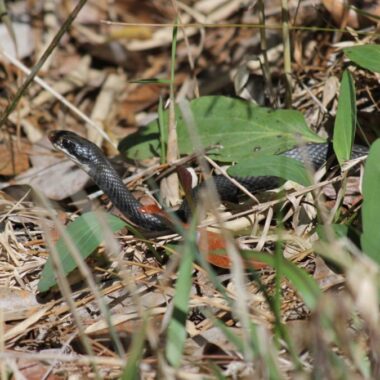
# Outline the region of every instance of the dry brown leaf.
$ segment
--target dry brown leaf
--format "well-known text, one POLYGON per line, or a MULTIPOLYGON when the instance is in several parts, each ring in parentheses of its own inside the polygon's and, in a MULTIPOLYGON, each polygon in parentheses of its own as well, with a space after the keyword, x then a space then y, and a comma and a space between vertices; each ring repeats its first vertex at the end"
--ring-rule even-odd
POLYGON ((47 197, 54 200, 62 200, 82 190, 89 179, 87 175, 73 163, 62 157, 51 152, 51 146, 46 137, 38 143, 34 145, 31 154, 31 159, 33 167, 16 178, 17 184, 28 184, 32 187, 39 190, 47 197))
POLYGON ((358 310, 369 325, 372 328, 378 329, 379 323, 379 297, 376 279, 378 278, 378 274, 377 269, 370 260, 363 258, 361 262, 357 262, 354 266, 350 267, 347 273, 347 284, 353 296, 356 306, 358 310), (366 276, 363 276, 364 272, 366 276))
POLYGON ((21 359, 17 362, 17 366, 22 375, 24 375, 26 379, 31 380, 38 380, 42 379, 53 380, 62 380, 66 377, 64 375, 52 374, 45 378, 46 373, 51 368, 50 364, 45 364, 40 361, 34 361, 21 359))
MULTIPOLYGON (((362 197, 360 190, 361 183, 360 177, 348 177, 346 185, 346 190, 344 195, 343 204, 348 207, 351 207, 360 201, 362 197)), ((325 196, 334 200, 335 201, 337 194, 336 189, 333 185, 329 185, 324 187, 323 191, 325 196)), ((334 202, 330 202, 331 206, 334 206, 334 202)))
POLYGON ((330 13, 335 22, 340 27, 347 17, 346 25, 347 25, 353 28, 359 28, 359 23, 357 13, 352 9, 347 9, 347 2, 344 0, 322 0, 323 4, 330 13))
POLYGON ((119 116, 127 120, 129 124, 136 124, 135 114, 145 109, 155 103, 158 99, 161 91, 161 87, 154 84, 150 85, 139 86, 129 93, 127 99, 120 104, 119 109, 119 116))
POLYGON ((339 79, 335 76, 330 76, 326 81, 323 90, 322 104, 323 104, 326 108, 329 104, 335 97, 339 88, 339 79))
MULTIPOLYGON (((118 325, 119 326, 123 326, 119 328, 122 330, 126 328, 130 329, 135 327, 140 324, 140 317, 137 312, 133 312, 128 314, 123 315, 117 314, 113 314, 111 317, 111 323, 115 328, 119 329, 118 325)), ((85 333, 89 335, 102 335, 106 331, 108 331, 108 323, 103 319, 99 319, 101 320, 96 321, 85 329, 85 333)), ((151 313, 152 318, 157 322, 160 320, 167 309, 166 307, 157 307, 152 310, 151 313)))
POLYGON ((0 288, 0 308, 4 314, 4 321, 19 320, 24 319, 35 313, 41 306, 37 301, 34 294, 25 290, 8 288, 2 287, 4 288, 0 288))
POLYGON ((23 139, 19 141, 12 140, 12 147, 4 141, 0 145, 0 175, 7 176, 11 176, 19 174, 25 171, 29 168, 29 158, 30 144, 25 140, 23 139))
MULTIPOLYGON (((123 90, 125 89, 126 79, 124 75, 110 74, 106 79, 103 84, 101 90, 98 95, 91 114, 91 119, 103 130, 105 129, 106 123, 109 116, 115 103, 123 90)), ((103 139, 104 138, 93 128, 88 128, 88 139, 100 147, 103 139)))
POLYGON ((312 334, 310 326, 311 322, 308 320, 295 320, 291 321, 288 321, 286 324, 287 329, 296 350, 299 353, 309 348, 312 342, 312 334))
POLYGON ((315 257, 315 270, 313 276, 319 285, 321 289, 325 291, 330 288, 345 281, 343 276, 332 271, 320 257, 315 257))
MULTIPOLYGON (((13 22, 12 25, 16 37, 18 58, 21 59, 30 56, 33 52, 35 47, 34 40, 34 36, 28 23, 21 23, 13 22)), ((0 26, 0 31, 1 49, 5 51, 14 57, 16 57, 15 47, 6 27, 3 23, 0 26)))
MULTIPOLYGON (((114 327, 115 331, 119 333, 126 333, 130 335, 139 330, 140 330, 144 323, 144 321, 140 318, 134 319, 118 323, 114 327)), ((93 337, 104 337, 102 336, 109 337, 110 335, 110 330, 108 326, 101 328, 91 330, 91 324, 89 327, 90 333, 87 334, 93 337)), ((162 323, 164 311, 161 315, 155 315, 149 318, 149 324, 155 329, 160 329, 162 323)))
MULTIPOLYGON (((212 327, 204 331, 203 331, 197 335, 193 336, 191 340, 187 342, 186 348, 186 352, 196 357, 201 357, 204 355, 225 355, 229 352, 233 352, 234 348, 233 344, 228 340, 221 330, 215 327, 212 327)), ((238 336, 242 335, 238 328, 229 328, 230 332, 238 336)))

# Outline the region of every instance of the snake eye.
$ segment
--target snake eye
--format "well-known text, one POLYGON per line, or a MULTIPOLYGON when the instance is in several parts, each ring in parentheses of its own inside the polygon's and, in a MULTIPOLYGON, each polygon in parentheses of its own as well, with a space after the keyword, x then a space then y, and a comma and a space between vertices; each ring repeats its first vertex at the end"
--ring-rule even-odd
POLYGON ((61 130, 63 131, 57 131, 51 132, 48 136, 53 145, 56 149, 60 150, 65 153, 68 157, 80 166, 87 172, 89 172, 89 164, 96 159, 96 154, 99 149, 98 147, 89 141, 73 132, 69 131, 61 130))

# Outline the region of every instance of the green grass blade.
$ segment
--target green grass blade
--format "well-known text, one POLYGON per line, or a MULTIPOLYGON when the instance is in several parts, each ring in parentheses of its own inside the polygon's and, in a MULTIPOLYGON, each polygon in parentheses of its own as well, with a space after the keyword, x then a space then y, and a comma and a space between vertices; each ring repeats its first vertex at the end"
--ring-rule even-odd
POLYGON ((124 380, 137 379, 141 377, 139 372, 141 359, 143 354, 145 340, 147 328, 147 322, 144 318, 144 322, 141 327, 134 335, 132 340, 132 344, 130 350, 128 354, 127 363, 126 367, 125 367, 120 380, 124 380))
POLYGON ((168 361, 173 367, 179 367, 181 363, 182 355, 185 342, 187 335, 186 326, 192 283, 192 274, 193 262, 195 258, 196 245, 195 238, 195 221, 192 225, 186 236, 186 239, 183 248, 182 257, 178 273, 173 302, 173 313, 167 329, 165 353, 168 361))
POLYGON ((158 121, 160 136, 160 162, 163 163, 166 161, 167 149, 167 128, 165 127, 164 112, 164 108, 163 103, 161 95, 159 99, 158 110, 158 121))
POLYGON ((265 255, 250 251, 242 251, 242 255, 247 259, 251 259, 257 261, 262 262, 272 267, 275 267, 281 265, 282 275, 286 277, 292 284, 304 301, 307 306, 312 310, 317 306, 318 300, 321 293, 318 285, 310 275, 300 268, 291 262, 285 259, 281 258, 281 264, 276 264, 275 260, 279 259, 269 255, 265 255))
POLYGON ((365 171, 363 181, 363 200, 362 213, 363 233, 361 237, 361 241, 363 252, 380 264, 380 236, 379 232, 380 210, 380 205, 378 191, 380 188, 380 168, 379 164, 380 160, 380 140, 376 140, 370 149, 367 161, 365 167, 365 171))
POLYGON ((282 332, 281 311, 281 304, 282 294, 281 287, 282 279, 283 275, 282 270, 284 258, 283 257, 283 243, 280 238, 280 233, 278 229, 277 235, 278 233, 279 239, 276 241, 274 254, 273 259, 274 257, 275 280, 275 291, 273 299, 273 311, 275 315, 276 320, 275 327, 275 335, 278 340, 281 336, 282 332))
POLYGON ((356 102, 355 87, 353 79, 350 73, 346 69, 343 74, 340 89, 340 93, 338 103, 338 107, 334 126, 333 147, 340 165, 351 157, 352 147, 356 129, 356 102))
POLYGON ((132 80, 128 81, 128 83, 145 84, 160 84, 169 85, 171 84, 171 80, 167 79, 157 78, 149 78, 145 79, 140 79, 132 80))

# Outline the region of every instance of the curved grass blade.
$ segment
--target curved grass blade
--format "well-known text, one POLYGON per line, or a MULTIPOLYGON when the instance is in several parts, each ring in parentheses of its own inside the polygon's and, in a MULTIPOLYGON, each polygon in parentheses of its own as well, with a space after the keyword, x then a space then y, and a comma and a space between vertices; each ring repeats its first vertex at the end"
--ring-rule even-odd
POLYGON ((182 355, 185 342, 187 335, 186 326, 190 297, 190 293, 192 285, 192 275, 193 261, 195 260, 196 244, 195 224, 196 218, 194 218, 191 227, 187 233, 183 248, 181 261, 178 274, 173 302, 173 312, 167 329, 165 353, 168 361, 173 367, 178 368, 181 363, 182 355))
POLYGON ((147 329, 147 321, 145 318, 142 325, 138 331, 134 334, 132 340, 132 344, 128 354, 128 359, 127 364, 124 369, 122 375, 120 379, 123 380, 136 379, 140 378, 140 364, 143 354, 145 340, 147 329))
MULTIPOLYGON (((83 258, 87 258, 104 240, 102 232, 104 228, 104 223, 98 220, 98 213, 92 212, 88 212, 79 217, 67 226, 66 231, 69 236, 77 247, 83 258)), ((63 238, 60 238, 56 244, 56 248, 59 254, 61 261, 61 265, 65 274, 67 274, 74 270, 77 266, 63 238)), ((38 284, 38 290, 42 292, 46 291, 56 284, 55 275, 51 258, 48 259, 42 271, 40 280, 38 284)), ((112 232, 116 232, 126 226, 125 222, 113 215, 109 214, 105 214, 104 217, 107 224, 112 232)))
MULTIPOLYGON (((281 263, 281 267, 282 275, 286 277, 292 284, 298 292, 303 299, 306 305, 312 310, 317 306, 318 300, 321 293, 319 286, 311 276, 288 260, 283 259, 281 263)), ((247 259, 252 259, 256 261, 262 262, 272 267, 276 267, 278 258, 276 259, 275 257, 254 252, 250 251, 242 251, 243 257, 247 259)))

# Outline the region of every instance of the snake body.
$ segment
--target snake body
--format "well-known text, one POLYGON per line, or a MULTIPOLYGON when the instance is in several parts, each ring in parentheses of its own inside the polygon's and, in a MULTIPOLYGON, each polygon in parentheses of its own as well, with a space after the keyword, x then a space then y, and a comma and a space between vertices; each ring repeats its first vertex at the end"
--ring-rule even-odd
MULTIPOLYGON (((148 232, 162 232, 175 231, 173 224, 161 214, 145 212, 141 204, 126 187, 118 174, 98 146, 73 132, 61 130, 50 133, 49 138, 55 148, 63 152, 89 175, 89 176, 123 214, 135 225, 148 232)), ((312 166, 316 169, 325 164, 331 153, 330 144, 307 144, 285 152, 281 154, 312 166)), ((267 176, 258 176, 254 177, 233 177, 253 194, 278 187, 280 183, 279 177, 267 176)), ((227 177, 220 175, 215 175, 213 180, 221 199, 225 201, 234 201, 241 192, 227 177)), ((368 154, 368 148, 360 145, 353 145, 352 159, 368 154)), ((188 216, 189 205, 185 200, 177 212, 177 216, 183 220, 188 216)), ((194 195, 198 192, 199 186, 193 191, 194 195)))

